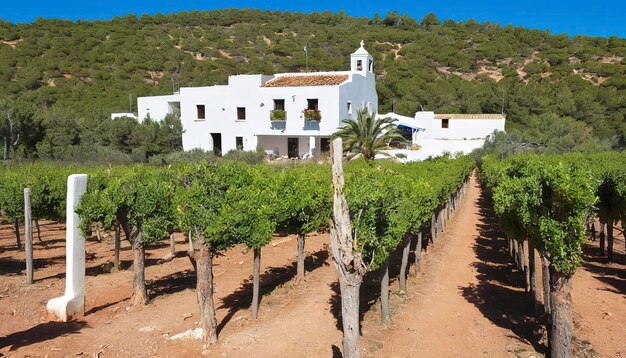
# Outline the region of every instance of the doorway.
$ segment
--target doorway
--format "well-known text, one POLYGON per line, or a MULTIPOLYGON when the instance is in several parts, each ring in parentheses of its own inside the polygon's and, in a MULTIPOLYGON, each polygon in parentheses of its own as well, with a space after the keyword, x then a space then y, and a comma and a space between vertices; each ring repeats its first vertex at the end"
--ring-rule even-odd
POLYGON ((219 157, 221 157, 222 153, 222 142, 221 133, 210 133, 213 141, 213 150, 215 155, 219 157))
POLYGON ((288 157, 291 158, 298 158, 299 156, 299 139, 297 138, 288 138, 288 157))
POLYGON ((321 138, 320 141, 320 151, 324 156, 328 156, 330 152, 330 139, 328 138, 321 138))

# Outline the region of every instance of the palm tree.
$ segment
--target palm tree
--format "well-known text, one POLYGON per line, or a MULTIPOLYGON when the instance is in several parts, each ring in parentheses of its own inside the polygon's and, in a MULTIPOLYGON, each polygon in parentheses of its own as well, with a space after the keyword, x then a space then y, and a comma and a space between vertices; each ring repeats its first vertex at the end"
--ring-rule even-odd
POLYGON ((394 124, 396 120, 388 117, 376 119, 376 113, 368 113, 367 109, 363 109, 358 112, 356 120, 350 119, 342 119, 344 127, 332 134, 331 139, 342 138, 345 151, 355 156, 361 155, 365 161, 373 160, 377 154, 389 155, 381 151, 385 149, 390 149, 389 144, 392 140, 402 143, 406 142, 406 140, 394 124))

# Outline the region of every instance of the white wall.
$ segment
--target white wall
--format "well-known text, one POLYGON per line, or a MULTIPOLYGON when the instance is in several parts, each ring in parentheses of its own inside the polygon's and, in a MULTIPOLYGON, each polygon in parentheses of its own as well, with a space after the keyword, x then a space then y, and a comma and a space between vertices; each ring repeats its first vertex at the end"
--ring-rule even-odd
POLYGON ((378 111, 378 98, 376 90, 374 74, 367 72, 360 72, 352 75, 350 82, 345 83, 340 86, 340 94, 338 103, 339 115, 339 124, 342 119, 350 118, 355 119, 357 118, 358 111, 364 107, 368 108, 369 113, 376 112, 378 111), (347 104, 350 100, 352 109, 351 113, 348 113, 347 104), (369 102, 369 107, 366 106, 369 102))
MULTIPOLYGON (((430 111, 418 111, 415 115, 415 126, 419 128, 424 128, 424 133, 431 133, 435 124, 434 121, 434 112, 430 111)), ((424 136, 431 136, 428 134, 424 134, 424 136)))
MULTIPOLYGON (((258 142, 258 136, 284 136, 286 154, 286 137, 306 137, 323 133, 331 133, 336 130, 338 114, 337 99, 339 90, 338 86, 310 87, 260 87, 269 77, 260 75, 230 76, 228 86, 220 86, 197 88, 181 88, 181 117, 185 131, 183 135, 183 144, 185 151, 196 147, 211 151, 212 145, 208 139, 211 133, 221 133, 223 153, 236 148, 235 138, 241 136, 244 140, 244 150, 254 150, 258 142), (307 106, 307 98, 317 98, 322 116, 321 123, 310 123, 304 120, 302 112, 307 106), (284 99, 287 116, 286 123, 271 124, 270 113, 274 108, 274 99, 284 99), (197 105, 205 105, 206 120, 197 119, 197 105), (237 107, 244 107, 246 111, 246 120, 237 120, 237 107)), ((280 144, 267 143, 267 138, 261 144, 269 149, 280 144)))
POLYGON ((433 125, 426 133, 427 138, 436 138, 459 139, 467 138, 468 139, 485 138, 495 130, 504 131, 505 127, 505 119, 448 119, 449 124, 447 128, 442 128, 442 119, 433 119, 433 125))
POLYGON ((181 97, 177 94, 177 95, 154 96, 146 97, 138 97, 137 100, 138 115, 137 117, 140 122, 144 120, 149 114, 151 119, 158 121, 161 121, 166 115, 170 113, 170 109, 169 102, 179 102, 181 97))
POLYGON ((292 136, 322 134, 328 134, 333 133, 337 129, 339 121, 339 116, 338 99, 340 91, 339 86, 317 86, 313 87, 268 87, 260 88, 258 96, 265 105, 260 111, 260 124, 258 128, 258 134, 288 135, 292 136), (273 99, 284 99, 287 115, 284 131, 276 129, 271 129, 270 112, 273 108, 273 99), (318 98, 318 108, 321 113, 321 120, 318 124, 305 121, 302 111, 307 107, 307 99, 318 98))
POLYGON ((317 145, 317 148, 319 148, 319 138, 306 136, 258 136, 258 143, 266 150, 274 150, 276 154, 280 157, 284 157, 288 155, 288 138, 298 138, 298 155, 301 157, 306 154, 310 154, 309 151, 312 141, 316 142, 312 145, 317 145))
MULTIPOLYGON (((235 149, 235 137, 234 128, 244 129, 250 125, 248 121, 252 122, 252 111, 247 109, 247 120, 240 122, 236 120, 236 106, 250 108, 250 96, 244 96, 234 98, 230 94, 231 89, 227 86, 212 86, 210 87, 181 88, 181 120, 184 129, 183 138, 183 146, 185 150, 200 148, 206 150, 213 150, 213 144, 210 133, 221 133, 222 143, 222 152, 226 153, 229 149, 235 149), (198 119, 197 105, 205 105, 205 119, 198 119)), ((249 132, 247 136, 243 130, 240 136, 244 137, 244 149, 249 150, 256 148, 256 138, 249 132)), ((247 81, 243 84, 256 82, 250 76, 246 76, 247 81)))
POLYGON ((458 139, 424 139, 419 144, 421 147, 420 151, 427 157, 430 156, 439 156, 446 152, 453 154, 459 151, 468 154, 475 149, 480 148, 484 145, 486 138, 481 138, 479 139, 466 140, 458 139))
MULTIPOLYGON (((401 153, 407 157, 407 158, 400 161, 420 161, 432 157, 438 157, 447 152, 453 155, 460 151, 464 154, 469 154, 475 149, 480 148, 484 145, 485 139, 465 140, 452 140, 430 139, 423 139, 419 142, 420 148, 419 150, 391 150, 385 151, 394 157, 397 153, 401 153)), ((379 158, 384 158, 384 156, 380 156, 379 158)))
POLYGON ((276 138, 272 136, 258 136, 258 143, 266 150, 274 150, 275 154, 281 157, 287 155, 287 138, 289 137, 284 137, 276 138))
MULTIPOLYGON (((209 133, 221 133, 223 153, 236 148, 235 138, 239 136, 244 137, 244 150, 254 150, 259 142, 266 149, 279 148, 282 156, 286 151, 286 142, 288 137, 300 137, 300 154, 309 153, 310 136, 321 137, 328 137, 339 128, 341 119, 349 117, 346 104, 348 100, 354 104, 351 117, 355 118, 361 103, 370 103, 370 111, 377 111, 378 103, 373 74, 364 75, 348 72, 331 72, 327 74, 349 74, 349 80, 342 85, 326 86, 275 87, 260 87, 272 77, 260 75, 248 75, 230 76, 228 86, 220 86, 189 88, 181 88, 180 96, 181 104, 181 118, 184 130, 183 137, 183 146, 186 151, 195 148, 211 150, 213 145, 209 133), (305 120, 302 113, 311 97, 318 99, 318 105, 322 118, 318 124, 305 120), (273 123, 270 119, 270 113, 274 108, 274 99, 283 99, 285 103, 286 123, 273 123), (203 121, 197 118, 197 105, 204 105, 206 117, 203 121), (246 120, 237 120, 237 107, 246 107, 246 120), (260 142, 258 137, 265 137, 260 142)), ((302 74, 280 74, 285 75, 304 75, 302 74)))

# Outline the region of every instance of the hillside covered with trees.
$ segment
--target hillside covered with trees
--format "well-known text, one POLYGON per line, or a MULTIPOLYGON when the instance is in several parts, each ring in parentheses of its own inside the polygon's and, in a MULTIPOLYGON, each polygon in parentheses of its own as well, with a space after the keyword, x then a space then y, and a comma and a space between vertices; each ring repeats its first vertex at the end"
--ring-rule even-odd
MULTIPOLYGON (((153 155, 180 150, 180 124, 175 120, 162 124, 108 119, 111 112, 129 111, 129 94, 134 105, 136 96, 168 94, 179 87, 224 84, 229 75, 247 73, 305 72, 304 45, 308 48, 309 71, 348 69, 348 57, 363 39, 369 52, 375 57, 380 113, 391 111, 394 101, 398 114, 411 115, 421 107, 438 112, 501 113, 502 107, 507 115, 508 141, 553 151, 622 148, 626 145, 626 39, 555 35, 548 32, 490 23, 441 21, 432 13, 419 20, 393 13, 369 18, 357 18, 326 12, 309 14, 252 10, 221 10, 138 17, 131 15, 106 21, 72 21, 39 19, 29 24, 16 24, 0 21, 0 108, 8 110, 19 135, 15 150, 20 158, 64 159, 91 156, 95 158, 128 158, 141 161, 153 155)), ((0 137, 10 137, 2 112, 0 137)))

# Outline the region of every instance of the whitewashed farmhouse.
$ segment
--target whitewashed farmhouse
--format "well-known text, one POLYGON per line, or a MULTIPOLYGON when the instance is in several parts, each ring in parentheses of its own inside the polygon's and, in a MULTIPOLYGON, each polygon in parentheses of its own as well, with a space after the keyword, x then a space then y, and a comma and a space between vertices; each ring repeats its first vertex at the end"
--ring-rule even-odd
POLYGON ((467 154, 473 150, 482 147, 489 136, 495 131, 504 131, 506 117, 502 114, 439 114, 429 111, 418 111, 413 118, 390 113, 377 116, 395 118, 397 127, 402 130, 414 149, 396 149, 387 152, 393 155, 400 154, 408 161, 422 160, 431 157, 435 157, 447 153, 453 154, 460 152, 467 154))
POLYGON ((377 111, 378 99, 375 87, 374 64, 372 56, 365 50, 361 41, 361 47, 350 56, 350 71, 302 73, 282 73, 271 76, 261 75, 242 75, 230 76, 227 85, 203 87, 183 87, 177 94, 165 96, 138 97, 138 118, 143 119, 149 115, 151 119, 160 120, 170 113, 180 115, 183 127, 183 146, 186 151, 196 148, 224 153, 234 149, 253 150, 260 144, 265 150, 281 157, 302 157, 313 156, 329 149, 329 136, 340 127, 341 120, 345 118, 356 118, 358 109, 367 108, 369 112, 377 111))
MULTIPOLYGON (((188 150, 196 148, 223 153, 236 149, 253 150, 260 144, 267 152, 277 157, 302 158, 311 157, 329 150, 329 138, 341 125, 341 119, 356 118, 358 110, 365 108, 371 113, 378 110, 378 99, 375 86, 374 63, 372 56, 365 50, 361 40, 361 46, 350 57, 350 71, 302 73, 284 73, 272 75, 240 75, 230 76, 227 85, 200 87, 182 87, 179 92, 172 95, 145 97, 138 97, 138 117, 141 121, 148 116, 155 120, 162 120, 168 113, 180 116, 184 130, 183 137, 183 149, 188 150)), ((438 114, 420 110, 413 118, 390 113, 377 116, 397 118, 396 125, 402 130, 411 144, 405 148, 389 150, 389 154, 403 158, 409 161, 439 156, 446 152, 453 154, 458 152, 469 153, 474 149, 482 147, 485 141, 494 130, 505 131, 505 116, 500 114, 438 114)))

